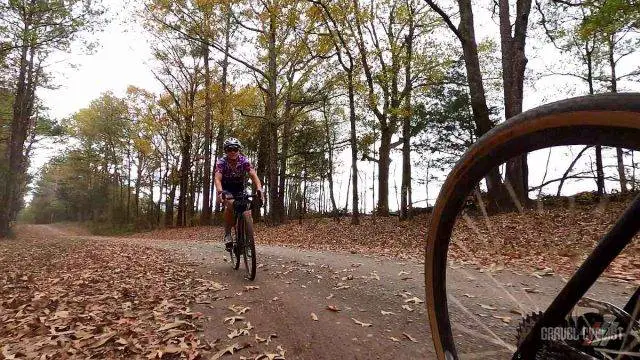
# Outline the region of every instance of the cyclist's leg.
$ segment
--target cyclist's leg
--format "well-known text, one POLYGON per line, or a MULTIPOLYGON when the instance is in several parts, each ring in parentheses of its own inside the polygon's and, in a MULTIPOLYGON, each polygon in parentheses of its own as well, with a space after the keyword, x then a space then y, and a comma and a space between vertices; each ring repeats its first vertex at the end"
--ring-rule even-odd
POLYGON ((233 224, 234 219, 233 218, 233 199, 224 199, 224 210, 223 214, 225 234, 224 238, 225 242, 225 246, 229 251, 232 247, 233 241, 231 235, 233 224))

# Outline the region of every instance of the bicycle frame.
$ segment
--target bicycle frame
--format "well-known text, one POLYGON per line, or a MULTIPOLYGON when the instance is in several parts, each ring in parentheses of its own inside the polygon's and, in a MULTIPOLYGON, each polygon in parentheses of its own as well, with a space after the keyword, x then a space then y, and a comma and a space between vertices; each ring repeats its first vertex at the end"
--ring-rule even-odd
POLYGON ((253 207, 251 200, 257 196, 252 194, 250 195, 245 194, 238 197, 230 198, 234 200, 233 206, 235 230, 236 230, 236 237, 235 239, 236 245, 239 249, 244 244, 245 236, 243 232, 244 228, 243 223, 243 215, 248 212, 250 216, 250 213, 253 207))
POLYGON ((598 244, 546 310, 539 321, 533 327, 525 339, 518 348, 512 359, 527 359, 535 353, 534 346, 542 328, 555 326, 566 317, 579 301, 613 261, 631 241, 640 228, 640 196, 639 194, 627 208, 607 234, 600 240, 598 244))

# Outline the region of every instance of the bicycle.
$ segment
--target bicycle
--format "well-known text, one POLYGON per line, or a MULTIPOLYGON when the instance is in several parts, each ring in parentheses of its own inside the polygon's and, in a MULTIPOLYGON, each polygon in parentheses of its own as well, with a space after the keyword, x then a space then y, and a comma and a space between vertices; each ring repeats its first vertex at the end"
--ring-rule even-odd
POLYGON ((234 243, 232 249, 229 251, 234 271, 239 269, 241 257, 243 258, 245 267, 247 272, 246 277, 249 280, 254 280, 256 275, 256 254, 254 236, 253 222, 250 211, 256 207, 261 207, 261 196, 254 194, 246 194, 235 196, 227 194, 227 199, 233 199, 234 212, 235 234, 233 241, 234 243))
MULTIPOLYGON (((475 240, 490 251, 501 251, 493 242, 511 248, 509 241, 515 237, 514 233, 498 234, 488 217, 485 193, 489 193, 489 184, 498 176, 505 186, 508 200, 523 211, 510 183, 502 178, 499 166, 507 166, 510 159, 549 147, 549 158, 553 146, 584 145, 600 145, 640 151, 640 93, 627 93, 578 97, 549 104, 522 113, 493 128, 468 149, 449 174, 440 191, 429 225, 425 250, 425 283, 427 308, 432 337, 438 359, 447 360, 469 357, 494 359, 508 356, 513 359, 640 359, 640 321, 640 285, 622 307, 584 296, 640 230, 640 195, 635 197, 556 296, 544 312, 523 315, 516 329, 503 329, 512 325, 507 321, 494 320, 492 316, 476 317, 470 309, 479 299, 469 300, 455 287, 462 283, 451 284, 457 279, 464 279, 464 262, 456 265, 457 258, 476 257, 482 253, 469 251, 465 241, 475 240), (545 330, 560 328, 579 335, 589 331, 596 320, 619 324, 616 337, 594 339, 594 334, 573 339, 546 336, 545 330), (475 197, 486 224, 476 224, 465 205, 469 196, 475 197), (471 235, 457 229, 466 229, 471 235), (447 277, 448 263, 451 273, 447 277)), ((525 303, 515 297, 530 298, 535 307, 541 301, 526 293, 512 293, 491 272, 483 272, 494 291, 505 291, 519 306, 525 303)), ((536 219, 553 216, 551 210, 540 212, 536 219)), ((571 230, 578 235, 583 229, 576 227, 571 230)), ((624 304, 625 297, 612 292, 624 304)), ((499 309, 483 304, 485 309, 499 309)))

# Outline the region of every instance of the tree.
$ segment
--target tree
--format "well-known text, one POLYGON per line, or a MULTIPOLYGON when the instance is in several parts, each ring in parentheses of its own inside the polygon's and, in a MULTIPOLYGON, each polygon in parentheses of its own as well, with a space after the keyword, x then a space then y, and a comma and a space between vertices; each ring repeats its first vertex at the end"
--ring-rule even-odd
POLYGON ((94 29, 102 12, 100 5, 88 0, 74 0, 63 2, 54 2, 30 0, 26 1, 11 1, 0 4, 0 24, 1 38, 9 40, 1 44, 0 57, 7 56, 15 66, 11 70, 13 74, 11 86, 14 95, 13 108, 8 144, 4 152, 7 164, 7 170, 1 182, 3 186, 0 190, 0 238, 7 235, 11 222, 15 220, 23 193, 27 166, 27 159, 24 152, 24 146, 28 135, 35 127, 34 111, 36 100, 36 89, 46 82, 46 60, 53 51, 67 51, 74 40, 80 37, 80 32, 94 29))
MULTIPOLYGON (((620 60, 627 56, 634 54, 640 43, 640 39, 632 33, 639 27, 638 23, 634 21, 630 21, 628 14, 610 19, 605 22, 599 19, 599 14, 606 11, 610 4, 605 1, 594 1, 582 6, 583 13, 588 12, 580 26, 580 33, 583 38, 595 38, 602 43, 606 44, 605 48, 607 63, 609 67, 608 86, 609 91, 614 93, 618 92, 618 83, 625 79, 640 79, 640 67, 636 67, 633 71, 625 74, 619 74, 617 71, 617 66, 620 60)), ((625 170, 623 149, 616 147, 617 167, 621 192, 627 192, 627 180, 625 170)))
MULTIPOLYGON (((616 74, 616 65, 620 59, 633 52, 632 37, 627 36, 631 25, 627 24, 622 17, 619 23, 607 20, 606 24, 596 19, 604 4, 600 4, 596 1, 590 1, 578 4, 556 1, 545 3, 537 1, 536 6, 541 15, 541 24, 544 28, 548 38, 561 52, 570 54, 563 63, 549 72, 554 75, 570 76, 586 83, 590 95, 606 89, 613 92, 617 92, 617 82, 626 79, 632 79, 638 71, 633 71, 627 74, 616 74)), ((606 192, 602 150, 602 146, 595 146, 595 167, 597 191, 600 196, 606 192)), ((617 149, 619 179, 622 191, 626 190, 626 176, 624 167, 622 149, 617 149)), ((586 146, 574 160, 572 164, 577 162, 587 148, 586 146)), ((565 176, 569 175, 574 166, 570 166, 567 170, 565 176)), ((559 194, 564 181, 560 181, 559 194)))
POLYGON ((94 214, 94 218, 106 213, 106 220, 110 223, 123 224, 127 222, 126 215, 126 209, 123 205, 125 197, 125 185, 129 180, 125 170, 127 165, 125 161, 128 145, 127 139, 131 131, 131 125, 128 108, 125 101, 108 92, 92 101, 88 107, 80 110, 74 115, 66 125, 71 133, 79 140, 79 149, 87 164, 86 166, 92 170, 96 179, 90 183, 95 184, 104 198, 109 200, 107 211, 94 214))
MULTIPOLYGON (((472 111, 474 119, 476 136, 480 137, 490 130, 494 125, 490 118, 478 52, 478 46, 475 37, 475 30, 472 6, 470 0, 458 0, 458 6, 460 21, 458 28, 454 25, 449 15, 431 0, 425 0, 433 10, 438 13, 449 28, 460 42, 462 48, 468 85, 472 111)), ((510 204, 497 167, 489 172, 485 178, 488 190, 488 210, 495 211, 501 209, 511 209, 514 204, 510 204)))
POLYGON ((346 76, 344 83, 347 91, 349 110, 351 157, 351 180, 353 185, 352 192, 352 218, 351 223, 355 225, 360 225, 360 215, 358 193, 358 168, 357 163, 358 159, 357 136, 356 128, 357 118, 355 103, 356 90, 355 92, 357 69, 356 51, 353 47, 355 38, 348 25, 352 18, 350 15, 351 3, 348 1, 327 3, 322 1, 313 1, 313 3, 320 7, 322 11, 322 19, 327 32, 335 51, 336 56, 341 67, 346 76))
MULTIPOLYGON (((433 29, 434 24, 428 13, 411 1, 392 0, 380 2, 372 1, 361 5, 358 0, 352 0, 356 20, 352 24, 352 30, 356 35, 356 42, 365 79, 367 104, 377 120, 376 130, 379 130, 380 142, 377 159, 365 154, 366 159, 375 162, 378 166, 378 201, 376 211, 379 215, 388 216, 389 212, 388 198, 390 159, 391 149, 403 144, 403 141, 392 142, 393 137, 408 120, 410 113, 410 102, 411 92, 433 83, 434 74, 446 61, 446 55, 438 58, 430 55, 441 50, 434 44, 422 48, 420 52, 413 52, 418 38, 424 40, 428 39, 425 35, 433 29), (409 113, 403 116, 403 109, 409 113), (422 59, 418 60, 418 53, 422 59)), ((405 177, 404 215, 407 210, 410 179, 405 177)), ((407 142, 404 154, 404 167, 410 164, 407 142)))
MULTIPOLYGON (((505 108, 505 116, 508 118, 517 114, 522 110, 522 95, 526 57, 524 53, 529 14, 531 5, 531 0, 517 0, 516 5, 515 23, 511 24, 510 5, 509 0, 500 0, 498 4, 498 12, 500 20, 500 33, 502 56, 503 83, 505 108)), ((493 127, 493 123, 490 119, 476 41, 472 5, 470 0, 458 0, 458 6, 460 21, 458 28, 454 25, 449 15, 432 0, 425 0, 441 17, 460 42, 462 47, 470 96, 477 136, 481 136, 493 127)), ((487 184, 489 200, 488 206, 490 211, 503 210, 510 210, 519 205, 524 205, 528 197, 526 155, 508 161, 505 184, 511 185, 515 196, 509 196, 508 187, 503 186, 501 176, 497 168, 490 171, 485 178, 487 184)))
POLYGON ((193 208, 193 203, 188 199, 190 180, 190 172, 192 164, 192 149, 194 137, 194 124, 196 97, 201 85, 201 74, 200 59, 193 53, 189 43, 179 39, 169 37, 159 38, 163 41, 156 50, 156 57, 160 62, 159 72, 154 74, 166 92, 160 99, 160 105, 164 110, 169 118, 176 124, 179 132, 180 151, 181 159, 179 173, 179 187, 178 210, 176 222, 176 226, 187 226, 191 220, 188 209, 193 208))
MULTIPOLYGON (((525 49, 529 16, 532 0, 516 0, 515 11, 513 24, 510 13, 510 0, 499 0, 500 33, 502 57, 502 71, 504 95, 505 119, 509 119, 522 111, 525 69, 527 61, 525 49)), ((528 176, 527 155, 524 154, 507 162, 505 179, 513 189, 520 204, 526 206, 529 201, 528 192, 528 176)))

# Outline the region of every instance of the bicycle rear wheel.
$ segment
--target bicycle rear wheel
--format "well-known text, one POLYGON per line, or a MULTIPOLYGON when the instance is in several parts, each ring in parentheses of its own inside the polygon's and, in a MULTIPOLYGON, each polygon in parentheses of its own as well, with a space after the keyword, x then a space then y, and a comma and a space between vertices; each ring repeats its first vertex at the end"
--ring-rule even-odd
POLYGON ((244 246, 243 257, 245 266, 247 273, 247 279, 254 280, 256 275, 256 255, 255 246, 253 225, 252 218, 248 217, 243 214, 244 234, 244 246))
MULTIPOLYGON (((547 235, 557 238, 552 226, 558 219, 558 213, 541 209, 532 216, 525 209, 527 204, 519 204, 511 184, 506 183, 503 193, 521 213, 521 217, 495 225, 496 220, 487 216, 487 207, 499 207, 494 203, 488 204, 489 181, 497 174, 504 181, 496 169, 505 168, 509 160, 538 150, 561 146, 584 145, 599 145, 635 150, 640 150, 640 94, 609 94, 571 99, 554 103, 525 112, 494 128, 470 147, 450 173, 440 192, 430 221, 425 257, 425 287, 429 319, 433 341, 439 359, 455 359, 468 357, 494 359, 511 358, 518 346, 529 334, 538 332, 544 316, 547 325, 557 325, 564 322, 575 304, 566 304, 570 309, 550 321, 548 314, 531 313, 527 315, 526 302, 530 301, 537 310, 546 308, 548 299, 538 301, 526 291, 515 294, 513 283, 508 283, 509 276, 500 277, 491 273, 497 264, 479 263, 472 259, 508 248, 515 252, 510 241, 518 237, 516 226, 510 226, 530 216, 536 224, 535 230, 552 230, 547 235), (523 318, 512 322, 513 315, 506 306, 493 306, 484 299, 497 291, 514 305, 523 318), (476 294, 462 293, 462 284, 478 277, 486 277, 491 289, 476 294), (469 243, 479 238, 482 250, 470 249, 469 243), (471 196, 475 205, 465 206, 471 196), (452 269, 451 276, 447 276, 447 269, 452 269)), ((631 222, 623 217, 619 222, 622 232, 618 237, 623 248, 637 233, 637 218, 631 222)), ((560 351, 549 342, 543 344, 536 334, 536 350, 525 355, 531 358, 554 358, 554 351, 560 351)), ((588 279, 587 290, 601 273, 610 261, 606 263, 590 262, 581 274, 579 279, 588 279)), ((598 358, 595 351, 580 349, 586 351, 584 358, 598 358)), ((637 200, 629 200, 632 215, 637 211, 637 200)), ((635 317, 628 322, 633 330, 639 314, 635 305, 635 317)), ((571 298, 564 290, 561 294, 565 300, 571 298)), ((567 233, 556 242, 567 241, 567 233)), ((606 250, 604 254, 615 256, 614 251, 606 250)), ((629 345, 624 339, 620 347, 629 345)), ((576 324, 565 324, 568 329, 576 324)), ((559 358, 566 358, 561 351, 559 358)))

